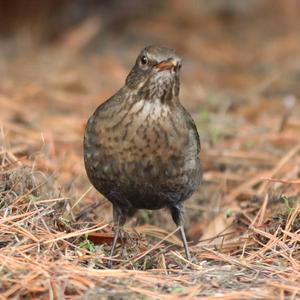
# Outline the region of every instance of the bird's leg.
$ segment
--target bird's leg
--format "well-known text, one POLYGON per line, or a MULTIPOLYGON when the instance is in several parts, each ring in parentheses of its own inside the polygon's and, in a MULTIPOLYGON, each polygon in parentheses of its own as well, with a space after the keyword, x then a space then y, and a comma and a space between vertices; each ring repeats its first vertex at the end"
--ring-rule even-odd
POLYGON ((191 257, 184 229, 183 224, 183 209, 181 204, 179 204, 170 208, 173 220, 179 229, 182 241, 184 246, 186 258, 190 261, 191 261, 191 257))
POLYGON ((116 245, 116 241, 117 242, 120 231, 120 217, 118 217, 118 219, 116 223, 114 225, 114 229, 113 227, 114 232, 114 236, 112 245, 110 253, 110 257, 113 257, 116 245))
MULTIPOLYGON (((121 226, 125 223, 125 219, 120 210, 116 205, 113 205, 113 220, 114 224, 113 228, 114 232, 114 236, 112 245, 110 253, 110 258, 112 258, 114 254, 117 241, 120 234, 121 226)), ((110 266, 111 268, 111 264, 110 262, 110 266)))
POLYGON ((190 261, 191 261, 191 256, 187 242, 185 233, 183 225, 180 225, 179 228, 182 241, 184 246, 186 258, 190 261))

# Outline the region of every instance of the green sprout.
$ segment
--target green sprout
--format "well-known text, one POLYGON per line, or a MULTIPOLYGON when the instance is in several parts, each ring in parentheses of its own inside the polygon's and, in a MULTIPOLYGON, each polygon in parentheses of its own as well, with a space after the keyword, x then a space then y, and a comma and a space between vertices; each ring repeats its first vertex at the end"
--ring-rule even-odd
POLYGON ((255 141, 251 140, 247 140, 246 142, 245 140, 244 147, 248 150, 250 150, 254 148, 255 146, 255 141))
POLYGON ((90 252, 96 252, 96 249, 94 243, 88 239, 88 235, 86 233, 84 236, 84 242, 83 240, 80 244, 80 248, 83 249, 88 250, 90 252))
POLYGON ((176 287, 172 289, 172 293, 183 293, 184 292, 184 288, 182 287, 176 287))
POLYGON ((230 218, 233 214, 232 210, 229 208, 225 208, 224 210, 224 214, 226 218, 230 218))
POLYGON ((289 197, 285 195, 281 195, 280 199, 284 204, 286 207, 287 212, 291 212, 293 209, 292 204, 291 206, 292 201, 289 197))
POLYGON ((150 223, 150 222, 152 218, 153 212, 149 210, 143 210, 142 213, 142 221, 145 223, 150 223))
POLYGON ((39 196, 36 196, 32 194, 28 195, 26 198, 27 202, 32 203, 37 201, 41 199, 40 198, 39 196))

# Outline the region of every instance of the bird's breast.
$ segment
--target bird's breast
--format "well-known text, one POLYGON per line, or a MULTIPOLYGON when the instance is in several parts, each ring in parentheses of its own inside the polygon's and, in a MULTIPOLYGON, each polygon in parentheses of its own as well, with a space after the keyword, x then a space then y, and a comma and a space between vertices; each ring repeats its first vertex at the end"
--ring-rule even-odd
POLYGON ((114 137, 116 153, 122 161, 135 161, 139 158, 143 160, 160 159, 160 160, 167 159, 174 152, 180 151, 184 146, 187 141, 187 130, 182 121, 176 119, 176 112, 166 104, 162 104, 159 99, 149 101, 145 100, 141 100, 133 105, 124 119, 119 124, 108 129, 107 135, 108 139, 110 135, 115 137, 118 136, 120 140, 115 139, 114 137))
POLYGON ((89 160, 88 165, 93 167, 92 173, 97 175, 96 180, 107 180, 126 185, 132 186, 132 182, 139 182, 152 189, 154 184, 162 185, 167 184, 169 180, 176 185, 176 178, 179 178, 183 184, 187 183, 189 175, 195 169, 198 162, 196 141, 191 137, 189 129, 185 120, 178 110, 166 104, 162 104, 158 99, 149 101, 145 100, 138 101, 122 109, 116 110, 115 114, 111 113, 111 118, 102 119, 97 116, 96 121, 91 123, 87 130, 92 132, 86 140, 86 161, 89 160))

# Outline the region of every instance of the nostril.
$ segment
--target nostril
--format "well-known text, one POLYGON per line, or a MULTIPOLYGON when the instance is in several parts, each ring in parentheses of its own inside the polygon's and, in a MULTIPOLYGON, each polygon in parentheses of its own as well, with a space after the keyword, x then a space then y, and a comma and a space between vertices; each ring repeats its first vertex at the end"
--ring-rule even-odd
POLYGON ((181 69, 182 65, 180 61, 178 62, 177 63, 175 69, 177 71, 179 71, 181 69))

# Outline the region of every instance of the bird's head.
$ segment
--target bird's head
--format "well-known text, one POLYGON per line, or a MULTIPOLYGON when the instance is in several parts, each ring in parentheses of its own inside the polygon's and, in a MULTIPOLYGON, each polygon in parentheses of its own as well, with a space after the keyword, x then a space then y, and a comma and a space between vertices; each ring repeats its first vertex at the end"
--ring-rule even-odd
POLYGON ((177 97, 179 93, 179 71, 181 67, 181 58, 176 54, 174 50, 165 47, 149 46, 144 48, 139 55, 133 68, 126 79, 126 86, 137 93, 141 97, 145 99, 160 99, 163 101, 167 101, 175 96, 177 97))

